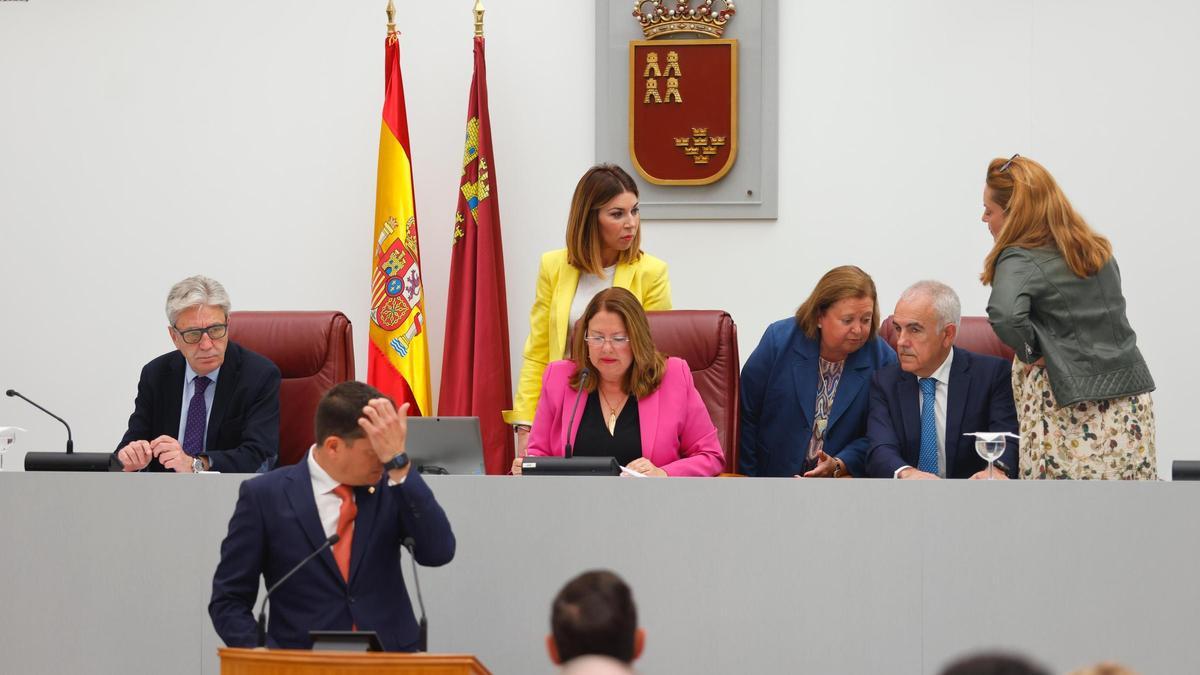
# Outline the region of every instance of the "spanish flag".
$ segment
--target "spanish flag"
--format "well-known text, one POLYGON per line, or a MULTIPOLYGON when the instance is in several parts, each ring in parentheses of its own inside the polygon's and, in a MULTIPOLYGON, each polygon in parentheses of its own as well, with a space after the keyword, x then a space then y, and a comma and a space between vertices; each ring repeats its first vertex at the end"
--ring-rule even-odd
POLYGON ((420 257, 409 140, 397 34, 390 23, 385 46, 385 89, 378 162, 377 197, 374 228, 367 382, 392 397, 398 405, 410 402, 409 415, 427 415, 432 413, 429 359, 420 257))

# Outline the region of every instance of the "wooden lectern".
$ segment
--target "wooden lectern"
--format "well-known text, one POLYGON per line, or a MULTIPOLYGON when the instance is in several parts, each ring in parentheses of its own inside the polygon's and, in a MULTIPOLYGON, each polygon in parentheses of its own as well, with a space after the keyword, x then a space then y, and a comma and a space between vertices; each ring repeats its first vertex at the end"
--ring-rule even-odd
POLYGON ((311 651, 307 650, 220 648, 218 652, 221 662, 221 675, 357 675, 361 673, 402 673, 408 675, 491 675, 489 671, 473 656, 468 654, 436 654, 416 653, 311 651))

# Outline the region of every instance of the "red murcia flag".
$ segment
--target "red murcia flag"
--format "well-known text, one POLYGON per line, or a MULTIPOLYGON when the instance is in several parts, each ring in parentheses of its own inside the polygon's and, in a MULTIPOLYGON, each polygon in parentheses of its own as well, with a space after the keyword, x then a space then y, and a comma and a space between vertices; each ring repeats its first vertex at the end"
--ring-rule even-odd
POLYGON ((656 39, 630 42, 630 151, 633 164, 639 173, 651 183, 667 185, 702 185, 719 181, 734 165, 737 147, 737 40, 719 39, 656 39))
POLYGON ((439 415, 479 416, 484 450, 485 469, 488 474, 508 473, 514 455, 513 436, 500 411, 512 408, 509 339, 501 228, 488 108, 483 37, 474 37, 474 72, 470 93, 458 201, 454 224, 439 407, 439 415))

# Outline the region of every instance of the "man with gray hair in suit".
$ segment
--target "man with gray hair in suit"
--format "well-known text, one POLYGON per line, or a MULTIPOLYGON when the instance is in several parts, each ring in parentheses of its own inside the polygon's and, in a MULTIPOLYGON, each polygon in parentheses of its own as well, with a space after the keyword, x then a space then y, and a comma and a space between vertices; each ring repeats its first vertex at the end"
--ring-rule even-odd
MULTIPOLYGON (((953 289, 939 281, 916 282, 902 294, 891 319, 899 362, 877 370, 872 380, 867 432, 868 437, 867 470, 870 477, 912 479, 960 478, 989 478, 987 463, 975 451, 975 437, 964 435, 976 432, 1018 432, 1011 382, 1011 364, 997 357, 974 353, 954 346, 961 314, 959 298, 953 289)), ((995 478, 1016 477, 1017 443, 1011 439, 996 465, 995 478)))
POLYGON ((168 334, 176 350, 153 359, 142 370, 132 414, 127 429, 115 453, 125 471, 149 471, 190 473, 210 470, 222 472, 256 472, 270 467, 278 453, 280 371, 271 361, 228 340, 230 299, 221 283, 203 276, 193 276, 176 283, 167 294, 166 309, 168 334))

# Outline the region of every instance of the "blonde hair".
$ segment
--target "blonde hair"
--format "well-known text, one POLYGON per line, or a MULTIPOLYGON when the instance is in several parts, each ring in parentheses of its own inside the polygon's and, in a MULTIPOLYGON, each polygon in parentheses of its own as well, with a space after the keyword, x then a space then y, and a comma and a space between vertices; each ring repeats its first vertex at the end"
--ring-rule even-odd
POLYGON ((990 162, 986 176, 986 184, 990 199, 1005 211, 1004 224, 985 260, 981 281, 987 286, 993 282, 996 263, 1001 251, 1011 247, 1024 248, 1055 247, 1073 273, 1082 278, 1096 274, 1113 255, 1110 241, 1094 231, 1074 209, 1054 179, 1044 167, 1032 159, 1018 156, 1008 160, 997 158, 990 162))
POLYGON ((868 274, 856 266, 848 265, 834 268, 823 275, 810 295, 797 310, 795 316, 800 327, 809 338, 817 338, 820 318, 832 305, 841 300, 849 298, 871 298, 873 305, 872 324, 868 340, 877 336, 880 314, 875 285, 868 274))
MULTIPOLYGON (((604 266, 602 260, 602 242, 599 221, 599 212, 602 207, 620 194, 628 192, 638 197, 638 188, 632 178, 621 167, 611 164, 599 164, 588 169, 578 182, 571 202, 566 237, 568 263, 583 272, 601 276, 604 266)), ((628 264, 641 258, 640 239, 641 231, 639 227, 629 248, 619 253, 618 262, 628 264)))
POLYGON ((639 399, 651 395, 660 386, 665 370, 665 358, 654 346, 645 312, 641 304, 633 293, 624 288, 614 287, 598 292, 589 303, 572 337, 571 354, 577 370, 568 383, 577 391, 580 387, 581 373, 586 369, 594 372, 583 382, 583 389, 589 393, 596 390, 598 378, 594 374, 595 367, 590 363, 584 339, 591 319, 601 311, 607 311, 617 315, 622 319, 632 352, 632 365, 624 375, 623 389, 639 399))

